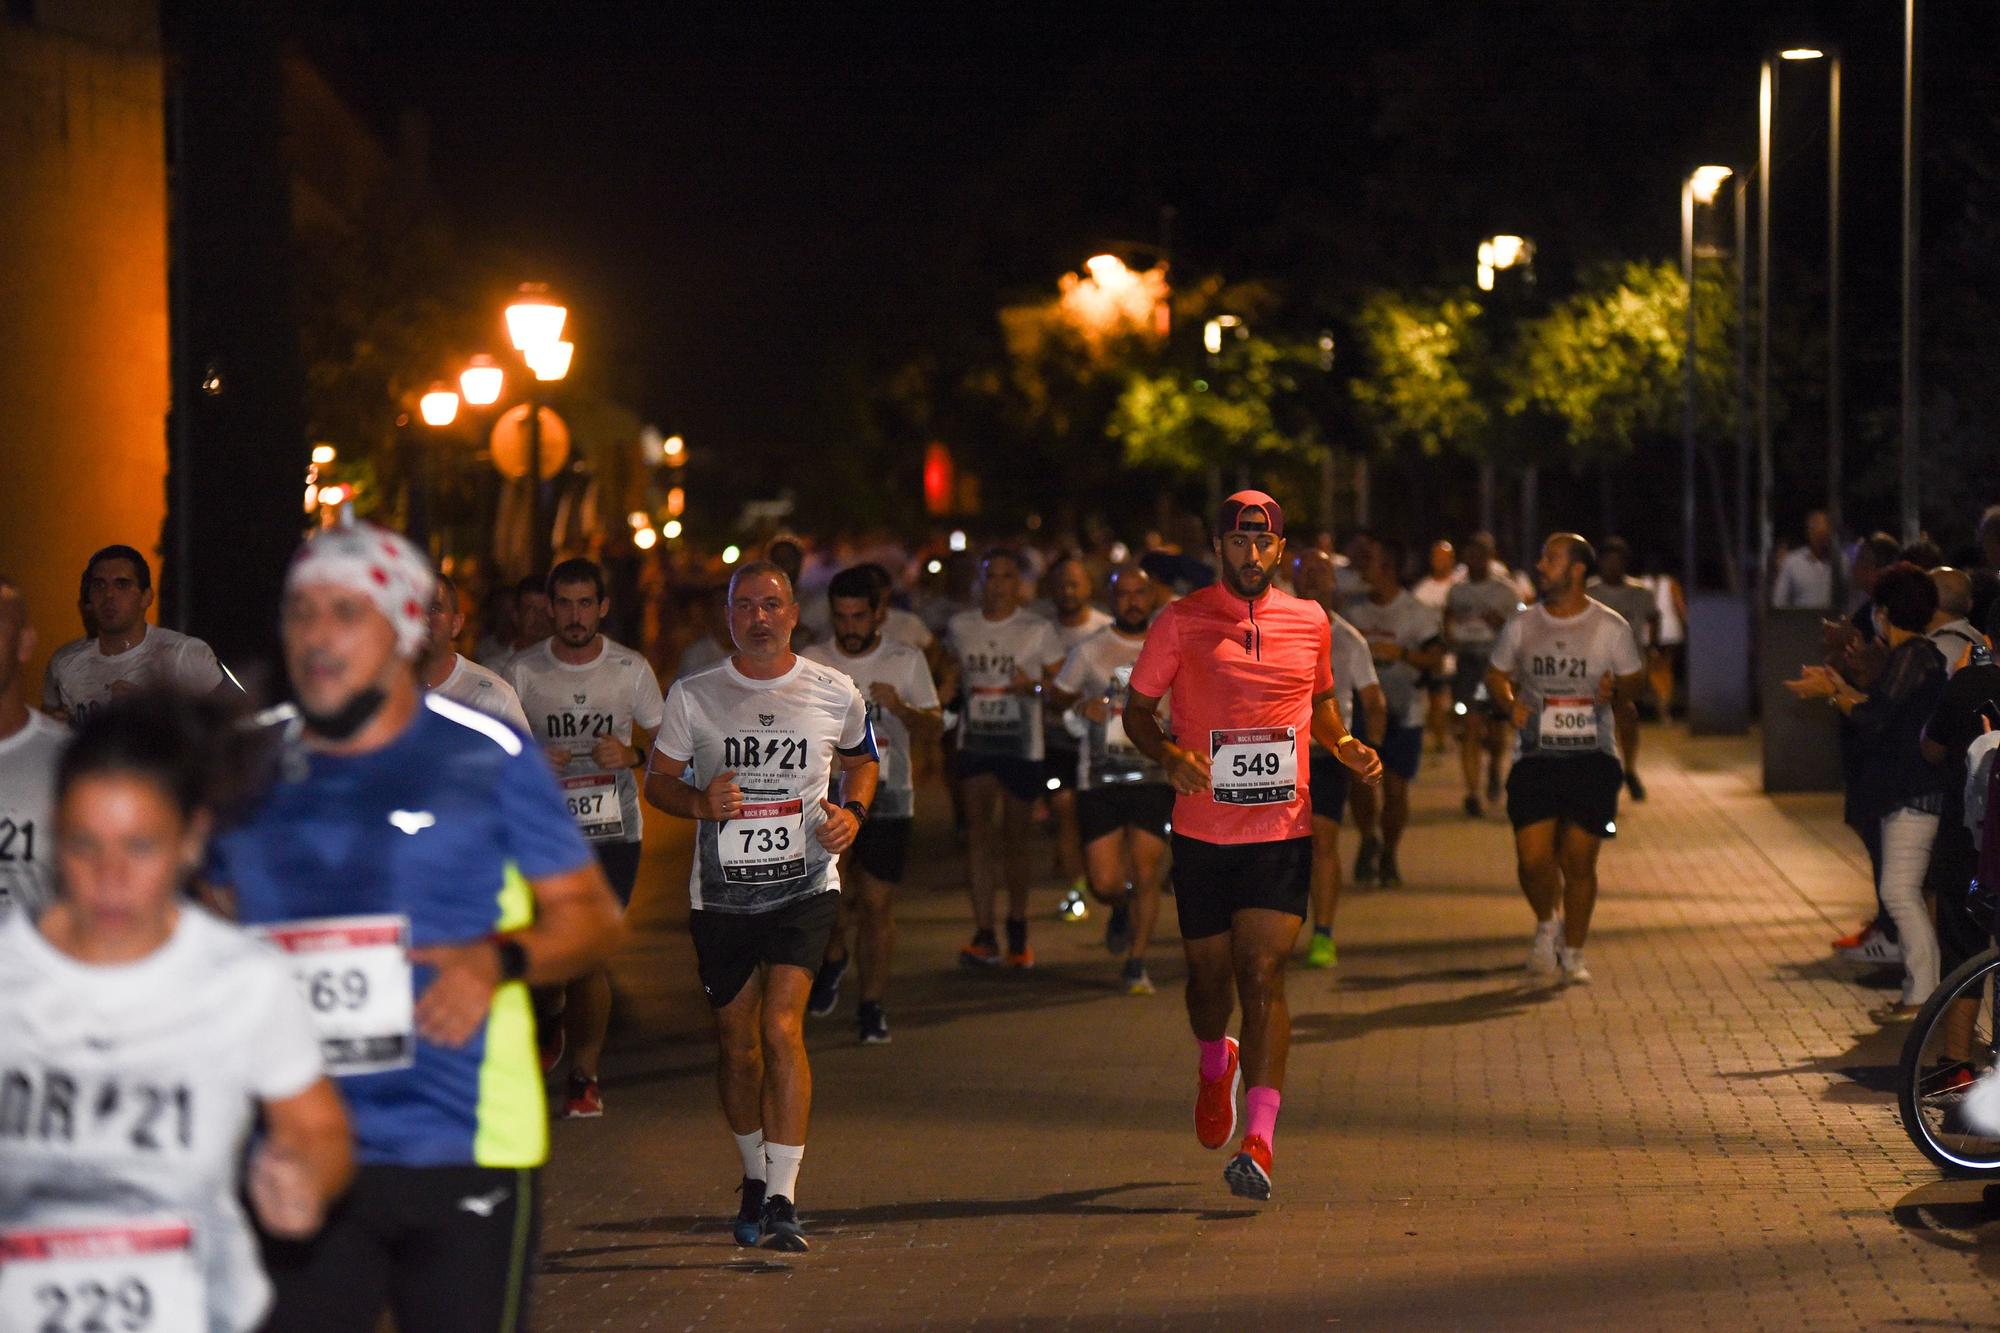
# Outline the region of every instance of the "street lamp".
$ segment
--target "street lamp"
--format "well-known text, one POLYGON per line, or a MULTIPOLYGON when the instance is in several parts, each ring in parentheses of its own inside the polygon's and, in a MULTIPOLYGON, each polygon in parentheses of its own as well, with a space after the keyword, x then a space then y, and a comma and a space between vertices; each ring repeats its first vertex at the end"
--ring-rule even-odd
POLYGON ((574 343, 563 340, 554 340, 526 353, 529 365, 537 380, 544 382, 560 381, 567 375, 574 352, 574 343))
POLYGON ((490 356, 481 354, 473 357, 460 376, 460 388, 466 403, 473 406, 490 406, 498 401, 504 389, 505 376, 503 368, 490 356))
MULTIPOLYGON (((523 283, 516 298, 505 310, 505 320, 512 343, 539 382, 561 380, 567 374, 574 349, 573 343, 561 340, 568 309, 553 299, 545 283, 523 283)), ((527 476, 530 489, 530 549, 533 572, 544 573, 549 561, 551 536, 546 524, 543 497, 541 407, 530 383, 526 402, 527 476)))
POLYGON ((1532 267, 1534 249, 1532 243, 1519 235, 1499 234, 1480 240, 1477 252, 1477 284, 1480 291, 1489 292, 1495 290, 1496 272, 1519 266, 1525 268, 1532 267))
POLYGON ((1681 204, 1682 241, 1681 258, 1686 297, 1684 367, 1683 438, 1683 587, 1691 597, 1698 589, 1696 538, 1697 492, 1696 475, 1698 362, 1696 280, 1695 210, 1698 205, 1712 205, 1723 183, 1734 174, 1729 166, 1705 165, 1697 168, 1683 181, 1681 204))
MULTIPOLYGON (((1498 271, 1520 269, 1523 284, 1532 284, 1535 248, 1531 240, 1518 235, 1502 233, 1480 239, 1476 250, 1478 290, 1487 293, 1495 293, 1498 271)), ((1531 464, 1524 469, 1522 479, 1522 548, 1525 564, 1532 564, 1537 547, 1535 533, 1538 505, 1538 470, 1531 464)), ((1494 465, 1489 458, 1482 462, 1480 472, 1480 524, 1483 531, 1493 531, 1497 484, 1494 465)))
POLYGON ((419 401, 420 416, 427 425, 440 428, 451 424, 457 418, 460 402, 459 394, 439 381, 422 395, 419 401))
POLYGON ((506 308, 505 317, 512 345, 525 356, 532 354, 535 349, 559 339, 566 321, 567 309, 550 297, 547 285, 540 283, 523 283, 515 301, 506 308))

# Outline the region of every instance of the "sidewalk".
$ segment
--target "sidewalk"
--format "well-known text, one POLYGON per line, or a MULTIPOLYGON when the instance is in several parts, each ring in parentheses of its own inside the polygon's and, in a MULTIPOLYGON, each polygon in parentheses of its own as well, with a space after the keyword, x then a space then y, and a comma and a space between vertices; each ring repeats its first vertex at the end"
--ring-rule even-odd
POLYGON ((904 897, 890 1047, 855 1046, 850 988, 837 1018, 812 1022, 816 1113, 799 1193, 815 1252, 793 1257, 736 1249, 726 1233, 739 1167, 714 1102, 711 1049, 684 928, 686 833, 655 814, 633 948, 618 966, 630 1018, 609 1059, 606 1119, 557 1125, 548 1185, 538 1323, 547 1328, 1367 1328, 1991 1327, 2000 1319, 1986 1246, 2000 1217, 1978 1184, 1942 1181, 1903 1136, 1889 1087, 1902 1030, 1878 1030, 1865 1013, 1877 999, 1825 947, 1871 909, 1864 856, 1839 827, 1836 798, 1761 796, 1749 742, 1684 739, 1653 728, 1643 760, 1651 801, 1622 810, 1589 952, 1596 985, 1563 991, 1528 985, 1519 970, 1532 923, 1515 887, 1508 829, 1497 812, 1475 824, 1457 814, 1456 767, 1429 756, 1402 862, 1407 888, 1351 894, 1341 910, 1337 973, 1291 973, 1294 1042, 1270 1205, 1232 1198, 1188 1125, 1194 1055, 1177 993, 1182 973, 1169 903, 1152 965, 1157 997, 1123 996, 1100 926, 1055 924, 1052 891, 1037 895, 1033 974, 962 975, 952 959, 967 930, 961 868, 934 791, 904 897))

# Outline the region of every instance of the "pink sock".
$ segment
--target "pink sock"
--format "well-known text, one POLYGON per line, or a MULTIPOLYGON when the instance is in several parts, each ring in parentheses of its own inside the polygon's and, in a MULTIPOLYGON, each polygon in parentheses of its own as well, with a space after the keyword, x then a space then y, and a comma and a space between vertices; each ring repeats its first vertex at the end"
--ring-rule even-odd
POLYGON ((1268 1146, 1273 1142, 1281 1095, 1278 1089, 1264 1086, 1252 1086, 1246 1094, 1246 1105, 1248 1116, 1246 1135, 1262 1138, 1268 1146))
POLYGON ((1203 1079, 1213 1080, 1222 1077, 1228 1066, 1228 1042, 1225 1038, 1212 1041, 1198 1041, 1200 1056, 1199 1072, 1203 1079))

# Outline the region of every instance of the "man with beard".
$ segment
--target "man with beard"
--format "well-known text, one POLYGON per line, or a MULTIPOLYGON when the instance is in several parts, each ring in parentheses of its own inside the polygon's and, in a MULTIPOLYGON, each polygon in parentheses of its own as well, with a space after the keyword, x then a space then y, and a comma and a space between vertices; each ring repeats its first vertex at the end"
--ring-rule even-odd
MULTIPOLYGON (((1045 695, 1045 770, 1049 807, 1055 823, 1058 871, 1067 890, 1057 909, 1059 921, 1082 921, 1088 916, 1085 895, 1086 875, 1077 815, 1077 787, 1079 768, 1079 745, 1062 718, 1067 709, 1045 695)), ((1052 565, 1045 580, 1053 613, 1052 623, 1061 652, 1067 657, 1076 647, 1108 625, 1113 617, 1091 604, 1094 587, 1088 569, 1076 555, 1065 555, 1052 565)))
POLYGON ((86 618, 96 626, 95 644, 85 641, 80 649, 58 653, 48 664, 43 701, 70 723, 81 723, 90 710, 119 695, 151 687, 165 687, 196 695, 235 689, 208 644, 198 639, 147 623, 146 614, 154 600, 150 568, 143 556, 130 546, 113 545, 96 552, 87 563, 82 583, 86 618))
POLYGON ((815 643, 802 656, 849 676, 864 696, 879 755, 880 775, 870 814, 839 868, 855 891, 840 895, 840 912, 808 1002, 808 1013, 824 1017, 834 1010, 848 961, 847 931, 856 928, 859 959, 858 1040, 863 1044, 885 1044, 891 1039, 884 1008, 894 934, 892 895, 903 879, 914 814, 912 743, 932 744, 941 728, 941 706, 924 654, 912 645, 886 637, 888 585, 876 566, 862 565, 836 573, 828 588, 830 642, 815 643))
POLYGON ((349 1108, 360 1166, 352 1189, 312 1241, 266 1241, 265 1262, 278 1291, 270 1327, 310 1333, 372 1329, 389 1306, 398 1328, 452 1330, 525 1328, 527 1282, 534 1267, 537 1170, 547 1156, 547 1116, 527 985, 553 986, 600 966, 619 940, 616 904, 540 756, 511 728, 420 688, 412 665, 424 646, 434 576, 427 560, 403 538, 366 523, 323 530, 300 551, 287 573, 280 619, 285 660, 299 705, 276 715, 276 778, 245 819, 213 840, 206 879, 216 897, 287 952, 312 1005, 327 1064, 349 1108))
MULTIPOLYGON (((569 809, 584 837, 589 841, 622 908, 629 906, 641 858, 642 822, 634 771, 641 763, 648 736, 660 726, 664 697, 644 655, 610 640, 599 629, 610 607, 603 571, 589 559, 564 560, 551 571, 547 590, 555 627, 552 637, 514 658, 507 674, 530 720, 530 733, 542 746, 558 777, 569 809)), ((563 1000, 562 1031, 572 1061, 562 1117, 595 1118, 604 1113, 598 1073, 613 1004, 608 969, 599 969, 572 982, 563 1000)), ((545 1064, 554 1065, 545 1042, 545 1064)))
POLYGON ((721 1106, 742 1160, 741 1203, 733 1228, 737 1243, 793 1252, 809 1249, 795 1208, 813 1085, 802 1031, 806 1004, 837 916, 840 887, 837 859, 852 846, 869 815, 879 770, 867 703, 846 674, 793 654, 798 608, 790 578, 772 561, 753 561, 737 568, 730 585, 730 620, 738 652, 718 667, 674 682, 649 764, 646 799, 672 816, 698 821, 690 883, 690 930, 701 984, 715 1017, 721 1106), (838 772, 839 804, 829 799, 838 772))
POLYGON ((1139 752, 1125 732, 1123 715, 1132 669, 1140 654, 1155 604, 1155 585, 1141 566, 1129 565, 1113 571, 1110 582, 1114 615, 1110 623, 1071 648, 1050 689, 1056 708, 1074 708, 1086 722, 1087 732, 1073 776, 1089 890, 1111 908, 1104 941, 1109 952, 1125 955, 1121 981, 1129 995, 1150 995, 1155 989, 1143 963, 1156 923, 1165 875, 1174 792, 1162 768, 1139 752))
POLYGON ((54 803, 57 764, 70 739, 68 728, 26 705, 23 677, 38 642, 21 591, 11 580, 0 574, 0 913, 11 905, 31 914, 37 914, 52 896, 55 852, 54 803))
POLYGON ((453 645, 465 622, 458 589, 451 576, 438 572, 436 589, 427 613, 428 639, 416 669, 425 689, 526 732, 530 729, 516 692, 504 679, 458 653, 453 645))
POLYGON ((1508 813, 1515 832, 1519 881, 1538 922, 1526 969, 1537 976, 1560 972, 1565 983, 1582 984, 1592 980, 1582 955, 1597 897, 1597 862, 1603 839, 1615 836, 1617 801, 1623 777, 1616 737, 1616 710, 1634 700, 1644 684, 1644 665, 1627 621, 1587 595, 1586 586, 1598 563, 1593 547, 1580 535, 1559 532, 1548 539, 1536 568, 1539 601, 1506 623, 1491 654, 1487 685, 1498 705, 1509 711, 1516 731, 1515 758, 1507 783, 1508 813))
POLYGON ((1330 655, 1330 623, 1322 607, 1272 588, 1272 576, 1284 554, 1282 509, 1267 493, 1246 489, 1224 501, 1217 524, 1221 579, 1164 609, 1150 630, 1131 679, 1124 723, 1139 751, 1161 765, 1178 793, 1173 814, 1173 868, 1176 902, 1188 967, 1187 1008, 1200 1055, 1195 1121, 1198 1140, 1207 1148, 1221 1147, 1235 1132, 1237 1088, 1248 1075, 1248 1130, 1223 1174, 1233 1193, 1257 1200, 1271 1197, 1272 1145, 1290 1039, 1282 973, 1308 908, 1312 861, 1309 773, 1300 763, 1300 745, 1310 735, 1368 783, 1379 781, 1382 762, 1341 721, 1330 655), (1169 739, 1159 718, 1160 701, 1172 692, 1174 737, 1169 739), (1226 1034, 1237 998, 1242 1004, 1241 1045, 1226 1034))

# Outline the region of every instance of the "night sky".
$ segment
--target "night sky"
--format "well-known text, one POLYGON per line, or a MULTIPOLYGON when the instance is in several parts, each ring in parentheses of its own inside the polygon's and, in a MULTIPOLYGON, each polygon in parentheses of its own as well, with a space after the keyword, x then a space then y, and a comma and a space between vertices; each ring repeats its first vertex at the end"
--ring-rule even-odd
MULTIPOLYGON (((1058 273, 1110 242, 1158 240, 1162 205, 1172 205, 1175 269, 1277 278, 1303 310, 1331 306, 1367 285, 1464 282, 1478 235, 1508 229, 1537 237, 1545 284, 1559 292, 1581 264, 1675 251, 1679 175, 1699 160, 1745 161, 1753 153, 1757 54, 1777 40, 1838 41, 1847 52, 1855 241, 1893 253, 1900 5, 1845 0, 1762 6, 1722 0, 1387 0, 1382 4, 933 7, 661 7, 646 17, 508 2, 422 13, 388 2, 319 12, 305 27, 307 49, 374 115, 418 107, 432 125, 436 181, 467 238, 517 251, 571 299, 580 357, 596 360, 613 394, 700 445, 810 444, 828 376, 984 331, 1000 301, 1050 290, 1058 273)), ((1823 93, 1800 84, 1780 122, 1798 235, 1780 239, 1811 263, 1822 216, 1823 93)), ((1879 299, 1861 273, 1857 300, 1879 299)))

